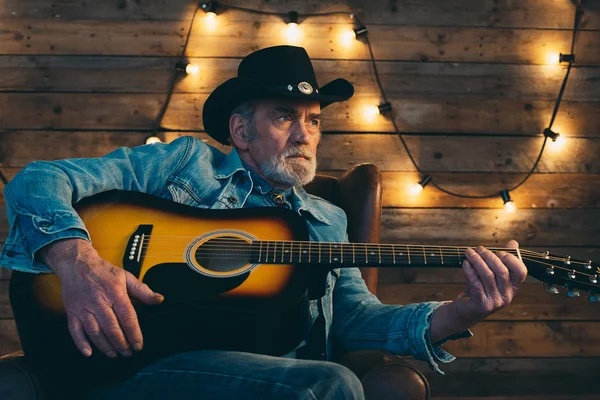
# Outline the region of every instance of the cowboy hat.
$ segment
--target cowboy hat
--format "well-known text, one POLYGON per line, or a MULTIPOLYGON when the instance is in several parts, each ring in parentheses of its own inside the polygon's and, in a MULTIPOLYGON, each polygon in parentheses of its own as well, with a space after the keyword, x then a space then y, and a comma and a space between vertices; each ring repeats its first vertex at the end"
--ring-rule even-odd
POLYGON ((206 132, 213 138, 223 144, 228 145, 229 131, 229 121, 231 113, 238 105, 254 99, 279 97, 284 98, 294 98, 320 101, 321 109, 335 102, 348 100, 354 93, 353 85, 349 81, 339 78, 319 88, 311 61, 305 49, 301 47, 289 46, 276 46, 259 50, 246 56, 241 62, 238 68, 238 76, 228 80, 216 88, 207 99, 203 108, 203 121, 206 132))

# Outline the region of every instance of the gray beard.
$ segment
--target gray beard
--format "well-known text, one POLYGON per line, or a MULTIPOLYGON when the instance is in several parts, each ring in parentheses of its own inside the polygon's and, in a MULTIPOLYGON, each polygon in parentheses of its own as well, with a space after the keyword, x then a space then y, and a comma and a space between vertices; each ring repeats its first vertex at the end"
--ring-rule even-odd
POLYGON ((271 156, 260 164, 259 167, 265 177, 270 180, 277 183, 288 186, 304 186, 313 180, 315 176, 317 167, 316 155, 305 147, 295 147, 293 148, 287 148, 280 154, 271 156), (301 155, 308 158, 308 160, 301 159, 287 158, 294 155, 301 155))

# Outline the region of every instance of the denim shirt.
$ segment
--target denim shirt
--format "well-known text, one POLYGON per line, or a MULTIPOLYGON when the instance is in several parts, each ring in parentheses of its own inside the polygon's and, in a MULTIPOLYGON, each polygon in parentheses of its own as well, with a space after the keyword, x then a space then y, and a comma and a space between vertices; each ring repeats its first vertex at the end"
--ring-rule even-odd
MULTIPOLYGON (((0 255, 0 265, 6 268, 36 273, 52 272, 37 256, 36 252, 45 245, 62 238, 80 238, 90 241, 89 232, 71 205, 82 198, 113 189, 144 192, 196 207, 214 209, 232 209, 244 207, 276 206, 269 193, 273 188, 243 163, 234 148, 228 156, 198 139, 186 136, 167 144, 142 145, 133 149, 122 147, 100 158, 87 158, 32 162, 7 184, 4 191, 10 232, 0 255)), ((311 301, 310 309, 313 320, 322 309, 324 319, 325 359, 332 360, 332 342, 345 351, 364 349, 378 349, 427 361, 435 371, 442 373, 438 366, 438 362, 447 363, 455 358, 430 342, 429 327, 434 311, 444 302, 427 302, 403 305, 383 305, 367 288, 357 268, 334 269, 327 277, 326 294, 319 300, 311 301)), ((343 210, 325 200, 307 193, 302 187, 296 187, 285 192, 287 207, 305 218, 311 241, 347 242, 347 219, 343 210)), ((441 341, 471 336, 470 330, 441 341)))

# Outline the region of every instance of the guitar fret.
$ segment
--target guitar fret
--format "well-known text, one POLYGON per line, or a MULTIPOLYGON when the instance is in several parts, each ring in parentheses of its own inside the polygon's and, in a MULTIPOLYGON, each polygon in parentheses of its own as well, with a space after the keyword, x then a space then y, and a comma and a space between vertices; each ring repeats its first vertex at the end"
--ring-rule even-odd
POLYGON ((408 264, 411 264, 410 250, 409 246, 406 246, 408 258, 408 264))
POLYGON ((329 262, 331 265, 332 261, 332 245, 330 242, 329 255, 329 262))
POLYGON ((427 258, 425 248, 425 246, 420 246, 422 247, 424 262, 424 264, 427 264, 427 258))
POLYGON ((262 254, 262 241, 260 241, 259 250, 259 255, 258 260, 259 264, 261 262, 262 254))
POLYGON ((369 261, 368 260, 368 247, 366 243, 365 246, 365 258, 366 258, 365 262, 367 265, 369 261))
POLYGON ((299 261, 301 264, 302 260, 302 242, 300 242, 299 245, 299 261))
POLYGON ((356 264, 355 255, 355 248, 353 242, 352 245, 352 255, 353 259, 352 263, 355 264, 356 264))
POLYGON ((392 249, 393 263, 396 264, 395 246, 393 245, 392 244, 392 249))
POLYGON ((308 253, 308 262, 310 265, 311 259, 311 254, 312 246, 312 242, 309 241, 308 244, 309 248, 308 253))
POLYGON ((321 263, 321 242, 318 242, 318 262, 321 263))
POLYGON ((380 265, 381 263, 381 245, 378 245, 379 262, 380 265))
POLYGON ((444 261, 442 252, 442 248, 440 246, 439 248, 440 254, 441 264, 444 264, 444 261))

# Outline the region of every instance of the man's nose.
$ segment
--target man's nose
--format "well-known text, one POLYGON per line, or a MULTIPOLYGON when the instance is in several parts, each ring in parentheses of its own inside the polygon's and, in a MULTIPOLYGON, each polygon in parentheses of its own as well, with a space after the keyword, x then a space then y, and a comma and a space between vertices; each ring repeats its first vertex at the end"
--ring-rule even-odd
POLYGON ((308 144, 310 141, 311 133, 308 129, 303 121, 297 121, 293 129, 292 136, 294 143, 301 144, 308 144))

